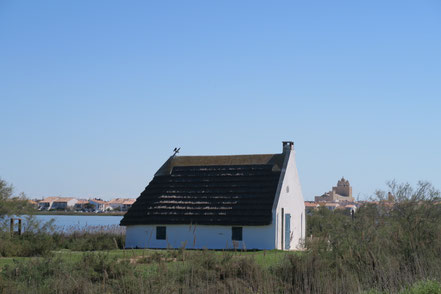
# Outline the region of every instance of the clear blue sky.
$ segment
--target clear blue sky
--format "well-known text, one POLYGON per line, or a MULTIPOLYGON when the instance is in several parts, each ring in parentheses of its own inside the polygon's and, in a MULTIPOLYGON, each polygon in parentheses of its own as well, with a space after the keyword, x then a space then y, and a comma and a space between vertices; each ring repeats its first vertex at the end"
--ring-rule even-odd
POLYGON ((152 178, 154 173, 171 154, 174 147, 181 147, 181 155, 280 153, 282 140, 295 140, 298 167, 304 195, 307 200, 329 190, 341 176, 349 178, 355 194, 365 199, 391 179, 415 183, 419 180, 428 180, 441 189, 441 4, 440 0, 304 1, 27 1, 2 0, 0 7, 0 176, 32 198, 57 195, 83 197, 137 197, 152 178))

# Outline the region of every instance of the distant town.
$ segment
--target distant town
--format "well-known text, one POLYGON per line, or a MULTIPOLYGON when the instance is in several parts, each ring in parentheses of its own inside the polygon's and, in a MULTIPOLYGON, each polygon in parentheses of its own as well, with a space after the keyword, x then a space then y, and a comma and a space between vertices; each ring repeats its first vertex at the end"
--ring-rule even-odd
MULTIPOLYGON (((324 207, 332 211, 337 210, 342 210, 346 211, 350 214, 353 214, 359 207, 368 203, 378 204, 378 201, 356 201, 352 195, 352 188, 350 185, 349 181, 342 177, 337 183, 330 191, 323 194, 319 196, 315 196, 315 201, 305 201, 305 210, 306 214, 311 214, 315 210, 321 207, 324 207)), ((394 197, 390 192, 384 204, 386 205, 390 204, 394 202, 394 197)))
POLYGON ((337 185, 327 192, 320 196, 315 196, 315 201, 305 201, 305 208, 306 214, 311 214, 313 210, 317 209, 321 206, 325 207, 332 211, 337 209, 346 210, 350 213, 354 213, 361 203, 356 202, 352 195, 352 188, 350 185, 349 181, 342 177, 337 183, 337 185))
MULTIPOLYGON (((119 212, 127 212, 136 200, 135 198, 117 198, 107 201, 100 198, 85 199, 81 199, 73 197, 47 197, 41 200, 37 199, 31 200, 30 201, 39 211, 80 212, 110 213, 119 212)), ((315 210, 321 207, 324 207, 332 211, 337 210, 344 210, 351 214, 355 212, 358 208, 364 204, 369 203, 369 201, 356 201, 352 195, 352 188, 348 180, 343 177, 338 181, 336 186, 329 191, 319 196, 315 196, 313 201, 305 201, 305 210, 306 214, 310 214, 315 210)), ((389 195, 389 201, 392 201, 393 196, 389 195)))
POLYGON ((99 198, 87 199, 79 199, 72 197, 47 197, 41 200, 35 199, 30 201, 34 206, 36 208, 41 211, 47 211, 92 212, 98 213, 115 212, 126 212, 132 206, 136 199, 130 198, 116 198, 109 201, 104 200, 99 198))

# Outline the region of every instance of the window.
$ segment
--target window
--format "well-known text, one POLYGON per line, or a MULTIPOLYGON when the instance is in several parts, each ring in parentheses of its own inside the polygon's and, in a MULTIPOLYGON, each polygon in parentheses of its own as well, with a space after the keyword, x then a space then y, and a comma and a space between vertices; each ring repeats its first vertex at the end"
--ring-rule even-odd
POLYGON ((242 227, 232 227, 232 240, 235 241, 242 241, 242 227))
POLYGON ((159 240, 166 240, 166 227, 164 226, 157 226, 156 229, 156 239, 159 240))

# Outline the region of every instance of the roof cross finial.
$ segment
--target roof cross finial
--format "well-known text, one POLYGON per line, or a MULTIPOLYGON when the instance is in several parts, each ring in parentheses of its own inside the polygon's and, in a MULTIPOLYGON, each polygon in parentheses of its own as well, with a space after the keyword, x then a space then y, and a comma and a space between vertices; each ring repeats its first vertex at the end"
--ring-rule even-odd
POLYGON ((181 148, 179 147, 180 148, 175 147, 173 151, 174 152, 173 156, 175 156, 178 152, 179 154, 179 152, 181 148))

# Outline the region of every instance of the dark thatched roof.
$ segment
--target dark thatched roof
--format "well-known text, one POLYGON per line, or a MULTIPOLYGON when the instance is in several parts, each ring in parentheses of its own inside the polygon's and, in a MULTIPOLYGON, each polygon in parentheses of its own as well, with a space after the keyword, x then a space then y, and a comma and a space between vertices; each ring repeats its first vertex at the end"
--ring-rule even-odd
POLYGON ((283 154, 267 155, 219 156, 194 156, 172 157, 161 167, 152 180, 123 218, 120 225, 161 224, 190 224, 213 225, 269 225, 272 220, 272 208, 280 176, 280 170, 283 163, 283 154))

